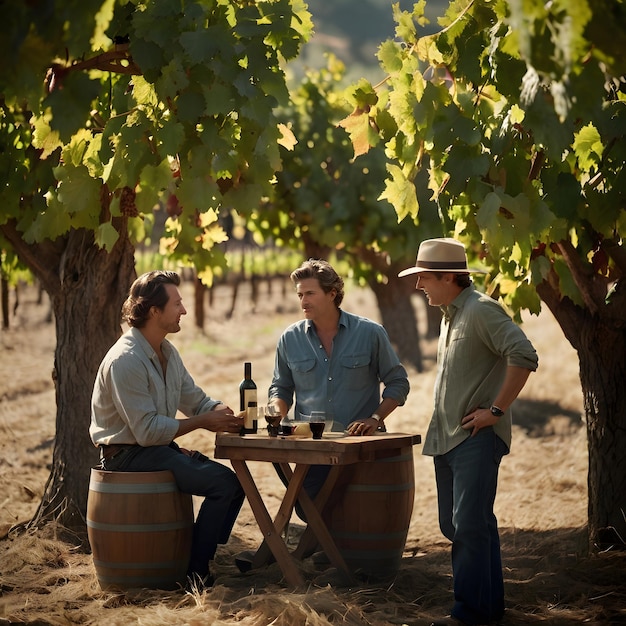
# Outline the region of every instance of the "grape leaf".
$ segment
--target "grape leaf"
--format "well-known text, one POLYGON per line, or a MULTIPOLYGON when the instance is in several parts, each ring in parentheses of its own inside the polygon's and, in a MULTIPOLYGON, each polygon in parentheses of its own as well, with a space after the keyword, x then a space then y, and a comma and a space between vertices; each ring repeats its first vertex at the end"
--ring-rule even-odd
POLYGON ((391 164, 387 166, 388 171, 391 175, 391 179, 387 179, 385 183, 385 189, 378 199, 381 200, 386 200, 395 207, 398 213, 398 221, 402 221, 406 216, 417 217, 419 209, 415 188, 412 182, 408 180, 399 167, 391 164))
POLYGON ((345 118, 339 121, 337 125, 345 129, 350 136, 354 149, 354 156, 355 158, 368 152, 370 148, 370 119, 367 112, 360 110, 356 110, 345 118))

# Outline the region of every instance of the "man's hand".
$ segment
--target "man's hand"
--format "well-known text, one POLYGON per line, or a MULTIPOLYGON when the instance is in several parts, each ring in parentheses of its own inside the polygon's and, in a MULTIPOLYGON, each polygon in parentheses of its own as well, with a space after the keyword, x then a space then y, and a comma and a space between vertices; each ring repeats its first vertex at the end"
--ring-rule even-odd
POLYGON ((359 435, 357 436, 373 435, 376 431, 379 425, 379 423, 377 419, 371 417, 363 420, 356 420, 348 425, 346 430, 349 435, 359 435))
POLYGON ((488 408, 478 408, 473 410, 467 415, 462 418, 461 425, 463 429, 472 431, 471 436, 475 436, 481 428, 494 425, 498 422, 499 418, 492 414, 491 410, 488 408))
POLYGON ((224 432, 239 433, 244 423, 244 418, 245 412, 238 415, 235 415, 231 408, 225 405, 218 405, 213 410, 207 413, 209 417, 209 423, 206 428, 214 432, 224 432))
POLYGON ((222 404, 218 404, 210 411, 184 419, 178 419, 179 426, 176 437, 184 435, 198 429, 202 429, 214 432, 226 432, 239 433, 243 425, 243 414, 237 417, 229 406, 222 404))

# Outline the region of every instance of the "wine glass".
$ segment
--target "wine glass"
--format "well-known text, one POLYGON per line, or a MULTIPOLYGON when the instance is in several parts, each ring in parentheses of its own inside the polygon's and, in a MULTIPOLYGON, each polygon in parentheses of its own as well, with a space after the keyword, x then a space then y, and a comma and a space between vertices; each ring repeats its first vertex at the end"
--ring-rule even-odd
POLYGON ((268 424, 267 429, 270 437, 276 437, 278 434, 279 427, 281 420, 281 415, 278 407, 274 405, 268 404, 265 408, 265 418, 268 424))
POLYGON ((325 427, 326 416, 324 411, 312 411, 309 419, 309 423, 313 438, 314 439, 321 439, 324 431, 325 427))

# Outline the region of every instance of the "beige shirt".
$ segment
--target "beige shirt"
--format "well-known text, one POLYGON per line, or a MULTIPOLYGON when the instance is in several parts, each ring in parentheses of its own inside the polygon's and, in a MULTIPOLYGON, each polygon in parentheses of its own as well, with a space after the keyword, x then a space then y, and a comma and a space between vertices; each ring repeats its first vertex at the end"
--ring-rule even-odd
POLYGON ((156 353, 138 329, 132 327, 111 348, 100 365, 93 389, 90 435, 94 444, 137 444, 142 446, 169 445, 177 434, 179 425, 175 418, 178 410, 187 416, 196 415, 213 409, 221 401, 210 398, 195 383, 186 369, 178 352, 169 341, 164 340, 161 346, 163 354, 167 360, 166 379, 156 353))

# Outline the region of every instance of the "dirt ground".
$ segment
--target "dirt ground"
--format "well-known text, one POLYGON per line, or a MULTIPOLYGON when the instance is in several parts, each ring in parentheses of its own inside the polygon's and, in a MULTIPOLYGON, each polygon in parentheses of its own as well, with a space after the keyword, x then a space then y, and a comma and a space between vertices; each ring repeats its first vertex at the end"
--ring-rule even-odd
MULTIPOLYGON (((361 624, 378 625, 421 625, 450 612, 451 600, 450 546, 438 530, 432 458, 421 456, 421 445, 415 448, 416 495, 402 566, 394 579, 348 586, 335 573, 306 558, 301 567, 309 584, 305 590, 289 590, 276 566, 241 575, 234 565, 234 554, 257 546, 262 538, 246 501, 228 544, 220 547, 213 568, 216 586, 202 592, 136 590, 125 594, 100 591, 91 556, 52 524, 20 533, 12 527, 33 517, 48 478, 55 432, 55 396, 51 378, 55 341, 53 324, 48 322, 49 304, 38 302, 36 289, 28 286, 20 291, 20 304, 9 328, 0 334, 0 624, 143 624, 290 625, 361 624)), ((537 318, 525 318, 524 328, 539 353, 540 365, 516 402, 512 451, 502 462, 496 510, 501 531, 507 604, 503 625, 539 624, 626 624, 626 555, 619 553, 588 554, 585 528, 587 507, 587 449, 577 357, 548 311, 537 318)), ((203 331, 194 327, 192 287, 185 285, 183 292, 189 312, 181 332, 172 338, 197 382, 210 394, 236 407, 244 360, 251 360, 261 399, 270 382, 276 340, 284 327, 301 316, 295 296, 275 282, 270 290, 264 283, 257 306, 242 292, 232 317, 225 315, 230 306, 230 290, 218 288, 203 331)), ((407 404, 389 418, 389 431, 425 434, 429 418, 434 378, 435 342, 424 342, 425 372, 410 371, 411 391, 407 404)), ((282 487, 270 464, 257 463, 251 468, 272 513, 278 509, 282 487)), ((378 320, 376 304, 370 292, 349 287, 344 304, 345 309, 378 320)), ((180 439, 180 444, 212 455, 214 435, 195 432, 180 439)), ((290 527, 290 540, 295 540, 303 528, 294 515, 290 527)), ((418 313, 423 320, 422 303, 416 299, 418 313)))

